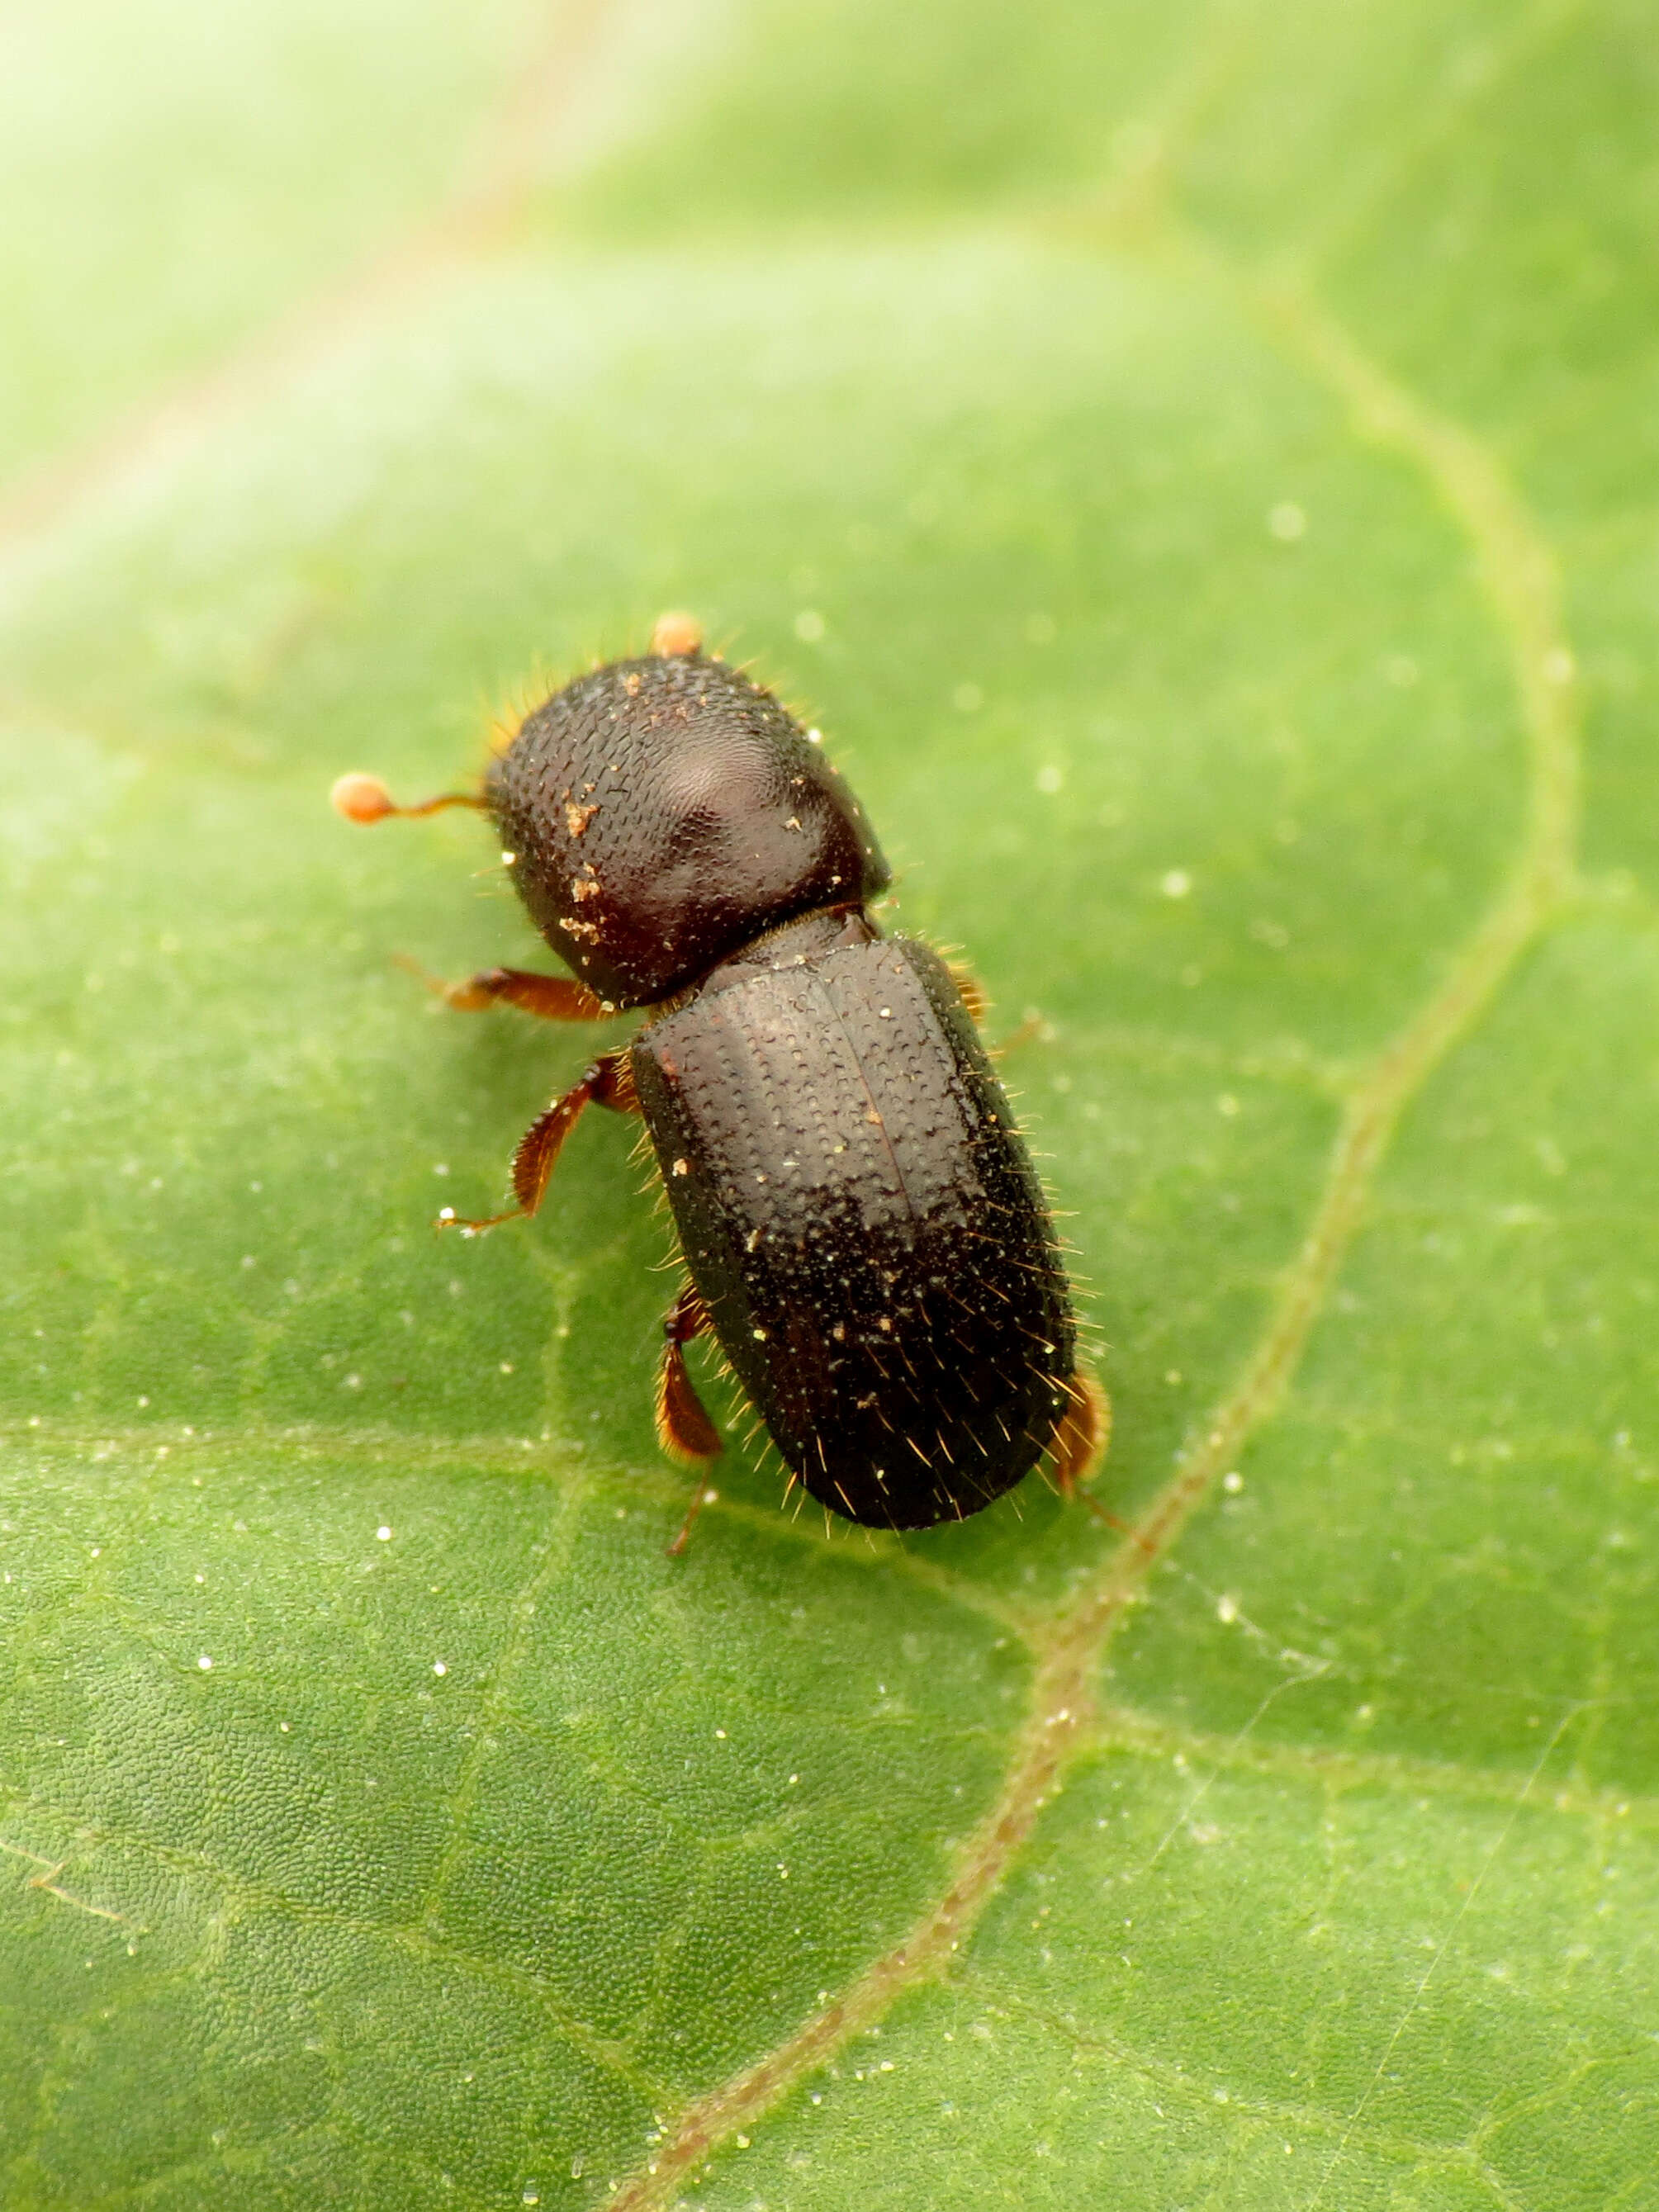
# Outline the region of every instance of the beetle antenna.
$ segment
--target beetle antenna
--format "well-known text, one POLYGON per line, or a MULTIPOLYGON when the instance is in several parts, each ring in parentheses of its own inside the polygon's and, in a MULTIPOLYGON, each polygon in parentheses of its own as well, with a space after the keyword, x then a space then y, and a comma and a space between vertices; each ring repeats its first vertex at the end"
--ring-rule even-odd
POLYGON ((693 615, 676 611, 665 613, 658 618, 653 630, 650 650, 653 655, 666 657, 696 655, 701 649, 703 639, 702 625, 693 615))
POLYGON ((398 805, 392 800, 383 780, 365 772, 353 771, 340 776, 331 789, 331 804, 346 819, 363 825, 390 817, 414 818, 428 816, 453 806, 482 810, 486 803, 481 793, 444 793, 414 805, 398 805))

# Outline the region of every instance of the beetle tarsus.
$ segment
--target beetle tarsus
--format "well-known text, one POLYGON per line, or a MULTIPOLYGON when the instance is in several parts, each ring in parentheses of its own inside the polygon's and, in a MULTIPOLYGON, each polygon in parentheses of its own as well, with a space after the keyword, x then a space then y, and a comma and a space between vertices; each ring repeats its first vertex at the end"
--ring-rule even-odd
POLYGON ((665 1547, 666 1557, 676 1558, 681 1556, 687 1547, 693 1526, 704 1505, 715 1500, 717 1493, 700 1479, 679 1532, 670 1544, 665 1547))
POLYGON ((428 989, 454 1011, 481 1012, 498 1003, 505 1003, 539 1018, 563 1022, 606 1019, 617 1010, 574 979, 507 968, 492 968, 452 984, 430 974, 406 957, 398 963, 421 976, 428 989))
POLYGON ((515 1208, 496 1216, 474 1218, 458 1216, 453 1208, 443 1208, 434 1224, 440 1230, 456 1228, 465 1238, 483 1235, 495 1227, 524 1218, 523 1209, 515 1208))

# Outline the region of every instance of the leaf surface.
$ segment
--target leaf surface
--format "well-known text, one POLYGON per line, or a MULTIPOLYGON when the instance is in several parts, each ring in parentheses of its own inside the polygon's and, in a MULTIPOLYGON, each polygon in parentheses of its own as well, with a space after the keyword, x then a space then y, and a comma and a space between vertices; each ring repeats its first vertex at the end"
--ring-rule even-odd
POLYGON ((325 21, 250 6, 220 34, 161 10, 143 69, 101 61, 66 161, 63 57, 44 29, 10 82, 9 191, 53 202, 18 303, 0 592, 7 1189, 0 1515, 0 2165, 8 2206, 623 2205, 1589 2208, 1648 2202, 1659 2151, 1656 1030, 1654 47, 1633 7, 965 9, 753 3, 720 15, 399 11, 395 97, 364 70, 386 15, 362 0, 325 21), (685 605, 821 725, 899 869, 896 925, 967 949, 1072 1241, 1118 1425, 1099 1492, 1129 1536, 1024 1488, 964 1527, 886 1540, 780 1510, 776 1468, 732 1452, 688 1558, 664 1558, 685 1492, 651 1435, 665 1238, 621 1124, 590 1116, 533 1227, 463 1244, 429 1232, 438 1206, 489 1211, 520 1130, 592 1054, 592 1037, 435 1009, 393 956, 450 975, 537 954, 475 818, 350 832, 324 805, 331 777, 362 764, 417 797, 477 768, 494 702, 641 641, 664 606, 685 605), (138 176, 185 211, 120 240, 138 176), (103 289, 94 351, 75 343, 64 301, 103 289))

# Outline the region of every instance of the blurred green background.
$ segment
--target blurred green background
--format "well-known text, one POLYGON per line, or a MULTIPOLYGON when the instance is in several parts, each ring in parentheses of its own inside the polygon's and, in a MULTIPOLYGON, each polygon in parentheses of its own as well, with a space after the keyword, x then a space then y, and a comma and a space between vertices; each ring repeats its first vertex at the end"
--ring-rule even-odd
POLYGON ((10 2208, 878 2207, 1632 2209, 1659 2201, 1657 1156, 1659 44, 1635 4, 869 5, 869 0, 65 3, 0 15, 0 926, 5 942, 0 1535, 0 2201, 10 2208), (895 923, 966 949, 1071 1238, 1119 1428, 1099 1495, 1123 1516, 1152 1512, 1184 1469, 1204 1494, 1152 1565, 1034 1483, 969 1526, 891 1540, 780 1512, 776 1465, 732 1457, 687 1559, 663 1557, 685 1498, 650 1428, 665 1238, 620 1124, 592 1117, 532 1228, 463 1246, 429 1233, 438 1205, 489 1210, 521 1127, 592 1050, 591 1037, 434 1012, 393 955, 451 974, 535 954, 476 821, 350 832, 325 809, 332 775, 363 765, 414 795, 473 766, 496 700, 641 642, 675 605, 820 722, 899 868, 895 923))

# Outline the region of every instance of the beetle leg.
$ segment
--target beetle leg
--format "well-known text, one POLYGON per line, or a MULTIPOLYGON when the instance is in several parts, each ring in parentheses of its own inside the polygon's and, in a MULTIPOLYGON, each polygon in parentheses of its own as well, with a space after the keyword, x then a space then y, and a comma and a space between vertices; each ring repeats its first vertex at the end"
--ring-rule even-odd
POLYGON ((659 1443, 668 1455, 684 1464, 703 1467, 720 1454, 722 1442, 693 1386, 684 1357, 684 1346, 708 1331, 712 1323, 701 1295, 688 1283, 665 1318, 664 1324, 665 1346, 658 1387, 656 1424, 659 1443))
POLYGON ((597 1020, 608 1018, 617 1010, 574 979, 507 968, 497 968, 477 973, 462 981, 448 984, 405 959, 399 963, 421 975, 428 989, 458 1011, 481 1011, 501 1000, 541 1018, 557 1021, 597 1020))
POLYGON ((976 1025, 982 1024, 991 1003, 988 994, 975 972, 963 963, 948 958, 945 964, 972 1020, 976 1025))
POLYGON ((1084 1480, 1103 1455, 1111 1434, 1111 1403, 1094 1376, 1080 1369, 1063 1384, 1069 1401, 1048 1445, 1052 1478, 1061 1498, 1068 1503, 1079 1497, 1084 1480))
POLYGON ((1103 1457, 1110 1439, 1112 1420, 1110 1401, 1094 1376, 1080 1369, 1065 1383, 1069 1402, 1048 1447, 1052 1480, 1065 1503, 1080 1503, 1097 1519, 1119 1534, 1127 1535, 1151 1556, 1154 1549, 1146 1538, 1099 1503, 1082 1484, 1103 1457))
POLYGON ((667 1549, 673 1557, 684 1551, 692 1526, 709 1493, 705 1489, 706 1472, 721 1449, 720 1437, 697 1395, 684 1359, 684 1346, 705 1333, 712 1326, 707 1307, 692 1285, 687 1284, 664 1321, 665 1345, 657 1393, 656 1426, 659 1445, 666 1455, 696 1470, 698 1482, 681 1530, 667 1549))
POLYGON ((439 1227, 459 1227, 465 1235, 476 1235, 506 1222, 534 1215, 540 1206, 563 1141, 589 1104, 602 1104, 623 1112, 638 1111, 629 1061, 628 1046, 601 1055, 587 1068, 582 1078, 533 1122, 516 1149, 512 1167, 512 1182, 518 1205, 506 1212, 481 1219, 462 1219, 447 1208, 439 1215, 439 1227))

